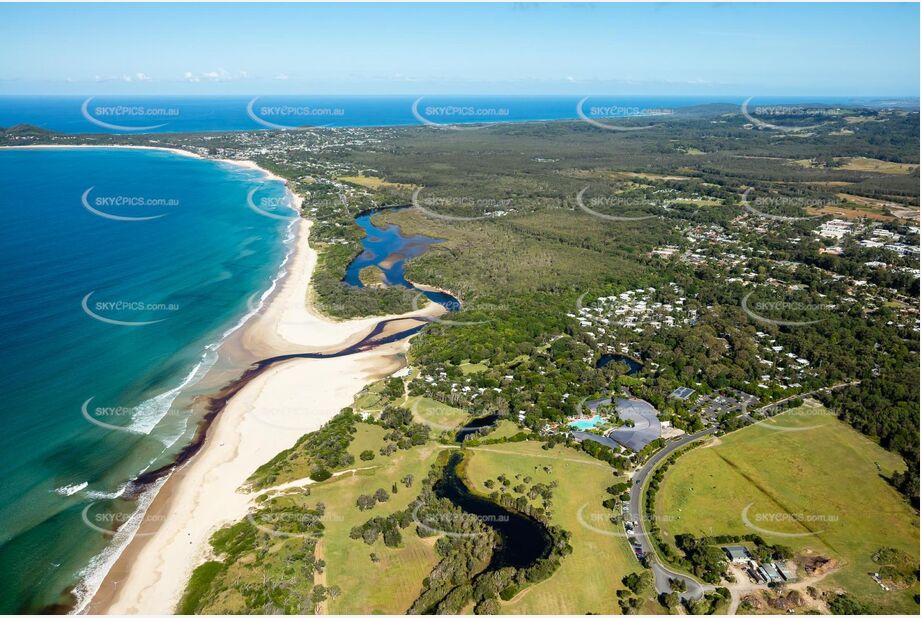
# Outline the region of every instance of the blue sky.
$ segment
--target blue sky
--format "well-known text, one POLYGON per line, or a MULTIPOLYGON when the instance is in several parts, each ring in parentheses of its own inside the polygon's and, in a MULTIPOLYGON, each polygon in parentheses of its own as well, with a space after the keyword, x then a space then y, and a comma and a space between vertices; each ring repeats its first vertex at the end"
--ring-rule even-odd
POLYGON ((557 94, 792 95, 919 96, 919 4, 591 4, 526 4, 155 4, 142 5, 0 4, 0 94, 493 94, 557 94))

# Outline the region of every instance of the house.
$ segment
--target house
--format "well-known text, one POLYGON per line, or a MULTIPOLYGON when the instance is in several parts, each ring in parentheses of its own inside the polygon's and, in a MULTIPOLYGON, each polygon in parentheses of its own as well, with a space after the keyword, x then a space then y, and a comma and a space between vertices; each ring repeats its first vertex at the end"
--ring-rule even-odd
POLYGON ((722 548, 732 564, 746 564, 752 557, 747 548, 743 546, 727 546, 722 548))

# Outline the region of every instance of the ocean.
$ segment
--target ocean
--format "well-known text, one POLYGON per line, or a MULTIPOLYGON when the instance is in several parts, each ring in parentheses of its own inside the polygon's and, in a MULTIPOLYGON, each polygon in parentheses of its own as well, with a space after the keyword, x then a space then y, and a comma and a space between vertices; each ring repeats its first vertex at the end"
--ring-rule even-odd
MULTIPOLYGON (((28 124, 66 133, 152 133, 230 131, 295 128, 303 126, 338 127, 427 125, 578 119, 581 112, 587 116, 604 118, 654 115, 701 104, 720 103, 738 106, 748 97, 738 96, 524 96, 259 96, 160 96, 137 97, 115 96, 56 96, 52 97, 0 96, 0 127, 28 124)), ((850 97, 778 97, 756 96, 749 105, 788 104, 877 104, 886 102, 850 97)))
MULTIPOLYGON (((78 603, 91 592, 129 530, 137 503, 120 498, 127 480, 164 463, 191 438, 197 419, 178 404, 217 359, 220 342, 247 317, 273 282, 286 255, 290 220, 261 216, 247 205, 248 197, 283 212, 285 191, 280 182, 268 182, 255 170, 158 151, 98 149, 0 151, 0 204, 5 216, 0 253, 4 271, 0 279, 0 388, 3 392, 0 461, 5 472, 0 485, 0 614, 62 609, 72 600, 61 592, 76 587, 78 603)), ((581 97, 137 97, 0 97, 0 127, 26 123, 66 133, 125 133, 226 131, 318 126, 367 126, 577 119, 581 97)), ((612 115, 647 115, 704 103, 741 103, 742 97, 593 97, 582 104, 585 111, 596 105, 612 115)), ((773 98, 754 103, 804 102, 773 98)), ((400 284, 402 264, 391 275, 400 284)))
POLYGON ((126 523, 136 503, 118 499, 125 483, 140 472, 164 462, 188 440, 196 421, 184 410, 168 410, 182 388, 190 389, 217 358, 220 341, 246 318, 273 283, 288 250, 289 221, 263 216, 247 207, 247 196, 284 211, 286 191, 280 181, 267 181, 259 171, 157 151, 101 149, 65 150, 0 150, 0 200, 5 218, 0 246, 3 274, 0 278, 0 383, 3 429, 0 433, 0 464, 5 472, 0 487, 0 613, 34 612, 64 602, 61 592, 82 581, 92 583, 112 550, 113 529, 126 523))

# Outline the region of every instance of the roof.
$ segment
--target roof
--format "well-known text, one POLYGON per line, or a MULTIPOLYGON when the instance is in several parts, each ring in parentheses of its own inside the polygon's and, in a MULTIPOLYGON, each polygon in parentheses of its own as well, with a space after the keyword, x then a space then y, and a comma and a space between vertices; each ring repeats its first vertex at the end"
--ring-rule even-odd
POLYGON ((669 396, 681 400, 686 400, 696 391, 688 387, 678 387, 669 396))
POLYGON ((774 565, 783 577, 788 580, 795 578, 795 570, 789 568, 785 562, 775 562, 774 565))
POLYGON ((658 414, 656 408, 646 401, 638 399, 629 399, 619 398, 614 401, 619 416, 623 421, 631 420, 635 423, 633 427, 621 426, 609 432, 608 436, 620 444, 634 451, 638 451, 653 441, 661 437, 661 424, 658 419, 658 414))
POLYGON ((751 557, 751 556, 747 548, 743 546, 727 546, 722 549, 729 555, 731 560, 742 559, 747 559, 751 557))
POLYGON ((585 439, 599 443, 615 450, 618 450, 620 445, 609 437, 599 435, 581 431, 572 431, 571 433, 576 441, 581 443, 585 439))

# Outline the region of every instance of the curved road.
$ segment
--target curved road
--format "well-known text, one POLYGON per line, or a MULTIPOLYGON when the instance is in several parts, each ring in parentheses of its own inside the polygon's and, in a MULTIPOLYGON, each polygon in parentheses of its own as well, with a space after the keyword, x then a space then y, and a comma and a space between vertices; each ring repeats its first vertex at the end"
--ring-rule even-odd
MULTIPOLYGON (((705 592, 715 590, 714 586, 701 583, 691 576, 677 572, 660 562, 652 542, 646 531, 645 514, 642 507, 644 488, 650 474, 658 464, 678 449, 705 436, 715 434, 718 428, 714 426, 695 433, 683 436, 677 440, 668 443, 664 448, 657 452, 634 474, 630 491, 630 519, 635 522, 635 534, 632 538, 641 548, 654 574, 657 593, 671 593, 670 579, 681 579, 686 583, 687 591, 681 594, 682 599, 693 600, 701 598, 705 592)), ((757 412, 765 412, 781 405, 791 399, 807 397, 820 392, 837 390, 846 387, 860 384, 859 380, 834 385, 795 395, 763 406, 757 412)), ((742 417, 752 422, 757 422, 748 414, 743 412, 742 417)))
POLYGON ((717 427, 712 427, 693 434, 683 436, 677 440, 670 442, 663 448, 657 452, 634 474, 630 491, 630 517, 635 523, 635 540, 641 548, 654 574, 657 593, 668 593, 672 591, 669 579, 681 579, 686 583, 687 591, 681 594, 682 599, 693 600, 701 598, 705 592, 713 590, 713 586, 702 584, 692 577, 675 571, 659 561, 651 540, 646 531, 645 516, 642 506, 643 491, 647 478, 657 465, 675 451, 692 442, 717 431, 717 427))

